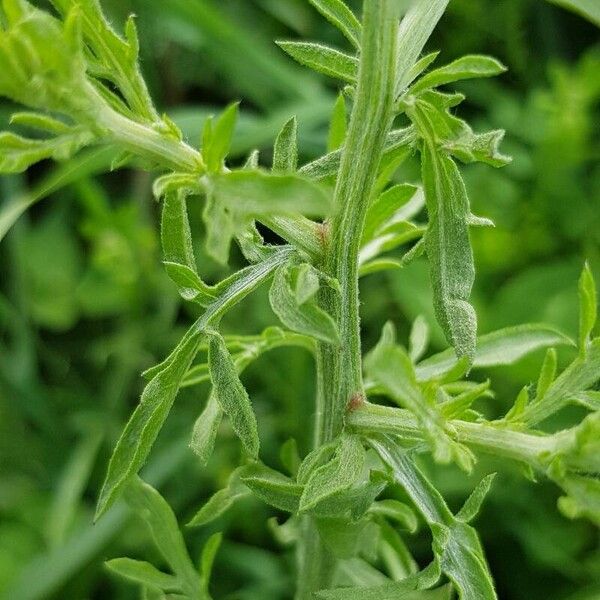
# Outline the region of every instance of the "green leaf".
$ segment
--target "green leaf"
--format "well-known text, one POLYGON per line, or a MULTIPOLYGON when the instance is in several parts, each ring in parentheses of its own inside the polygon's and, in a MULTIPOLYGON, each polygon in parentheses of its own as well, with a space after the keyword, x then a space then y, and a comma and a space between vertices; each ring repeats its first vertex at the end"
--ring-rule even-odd
POLYGON ((385 499, 373 503, 369 509, 369 513, 395 521, 411 533, 415 533, 418 528, 418 520, 416 515, 412 508, 405 504, 395 499, 385 499))
POLYGON ((417 94, 427 89, 444 85, 457 81, 465 79, 488 77, 499 75, 507 70, 505 66, 497 60, 489 56, 477 55, 468 55, 460 58, 447 65, 434 70, 421 77, 411 88, 410 93, 417 94))
POLYGON ((280 448, 279 456, 282 464, 289 473, 294 477, 297 475, 301 462, 296 441, 295 438, 289 438, 280 448))
POLYGON ((474 262, 470 242, 467 218, 470 213, 466 189, 455 163, 443 153, 434 148, 430 143, 425 143, 422 152, 422 174, 429 220, 425 242, 430 268, 436 316, 449 342, 454 348, 458 359, 465 355, 472 362, 475 354, 477 323, 476 314, 469 300, 475 274, 474 262))
POLYGON ((26 170, 32 165, 42 160, 50 158, 59 161, 65 161, 82 148, 92 143, 95 139, 95 135, 85 128, 73 128, 68 132, 49 139, 28 139, 9 132, 0 132, 0 173, 20 173, 26 170))
POLYGON ((0 95, 7 97, 20 104, 34 108, 51 111, 72 116, 89 118, 98 107, 97 97, 87 79, 81 43, 77 32, 80 21, 77 13, 73 13, 65 26, 48 13, 33 7, 28 2, 5 2, 7 25, 0 33, 0 95))
POLYGON ((144 482, 138 477, 134 477, 127 486, 125 497, 128 503, 144 520, 148 525, 155 545, 177 577, 184 592, 192 597, 198 594, 200 583, 200 578, 196 571, 188 553, 174 513, 165 500, 154 488, 144 482))
POLYGON ((114 502, 132 476, 136 474, 143 465, 176 397, 180 384, 196 353, 200 342, 200 331, 196 330, 184 338, 171 355, 163 367, 156 371, 142 393, 140 401, 124 429, 111 456, 106 477, 98 501, 95 519, 99 518, 114 502))
POLYGON ((479 483, 456 515, 457 519, 467 523, 471 522, 476 517, 479 512, 483 502, 490 490, 496 475, 496 473, 492 473, 483 478, 479 483))
MULTIPOLYGON (((205 465, 211 457, 214 447, 216 438, 223 414, 223 409, 212 392, 204 409, 194 424, 190 445, 192 450, 200 460, 201 464, 205 465)), ((210 377, 207 365, 207 379, 210 377)))
POLYGON ((358 60, 354 57, 340 51, 318 43, 304 42, 278 41, 277 45, 299 63, 310 68, 315 71, 350 83, 355 83, 358 72, 358 60))
POLYGON ((210 579, 215 558, 222 541, 222 533, 218 532, 209 537, 202 550, 200 569, 202 580, 202 584, 205 592, 208 596, 208 586, 210 579))
POLYGON ((292 215, 302 214, 310 216, 326 216, 329 212, 331 202, 322 187, 299 175, 291 174, 271 174, 261 171, 242 170, 218 175, 211 178, 212 192, 217 203, 225 205, 228 210, 242 218, 266 216, 291 214, 292 215))
MULTIPOLYGON (((266 280, 278 266, 289 260, 291 249, 284 247, 262 262, 245 268, 219 284, 217 288, 219 295, 206 309, 204 313, 192 326, 175 349, 163 362, 148 370, 143 374, 150 380, 143 393, 139 404, 126 426, 111 457, 106 478, 100 496, 96 513, 96 519, 110 507, 129 478, 141 468, 168 414, 177 392, 199 346, 201 337, 208 327, 214 324, 233 306, 244 298, 266 280)), ((209 441, 215 439, 208 436, 209 441)))
POLYGON ((370 443, 391 470, 394 481, 403 487, 416 507, 428 523, 433 535, 433 551, 440 563, 442 570, 454 584, 462 600, 496 600, 497 596, 477 533, 472 527, 454 517, 439 492, 393 440, 387 437, 370 440, 370 443))
POLYGON ((73 128, 61 120, 51 117, 47 114, 32 112, 19 112, 13 114, 10 119, 10 124, 30 128, 57 135, 68 134, 73 128))
MULTIPOLYGON (((269 299, 274 312, 278 316, 282 323, 292 330, 315 338, 331 344, 338 344, 339 336, 336 325, 332 317, 311 300, 307 300, 300 304, 298 300, 298 293, 292 286, 292 269, 286 265, 276 271, 269 294, 269 299)), ((300 299, 307 295, 300 292, 300 299)))
POLYGON ((429 326, 424 316, 419 314, 414 321, 410 332, 409 343, 409 354, 411 361, 416 362, 420 359, 427 349, 429 341, 429 326))
POLYGON ((256 418, 248 395, 239 378, 236 367, 228 351, 224 339, 215 331, 206 331, 209 338, 209 344, 208 361, 213 389, 213 393, 222 409, 229 417, 232 427, 245 449, 251 457, 257 458, 259 450, 259 442, 256 418))
POLYGON ((409 71, 406 78, 406 85, 409 85, 418 77, 436 60, 439 55, 440 51, 434 51, 420 58, 409 71))
POLYGON ((333 458, 327 463, 314 470, 310 475, 306 483, 300 502, 299 511, 306 512, 315 508, 320 503, 348 489, 358 480, 362 473, 365 459, 365 451, 358 437, 353 435, 343 434, 335 451, 333 458))
MULTIPOLYGON (((368 242, 378 234, 392 226, 407 220, 413 215, 405 210, 406 206, 415 196, 419 189, 415 186, 408 184, 398 184, 393 186, 381 194, 368 208, 363 231, 362 242, 363 244, 368 242)), ((424 197, 420 194, 421 206, 424 206, 424 197)))
POLYGON ((542 399, 550 387, 554 380, 556 375, 557 361, 557 354, 555 348, 549 348, 547 351, 541 368, 536 387, 536 402, 542 399))
POLYGON ((471 453, 451 438, 446 430, 446 425, 443 417, 436 404, 436 399, 431 390, 422 390, 418 383, 412 362, 403 348, 393 343, 395 337, 390 322, 384 328, 381 338, 377 345, 368 355, 365 360, 365 370, 370 379, 374 381, 382 391, 399 405, 412 411, 420 425, 437 461, 445 463, 455 460, 464 470, 471 470, 473 459, 471 453))
POLYGON ((334 106, 329 128, 327 148, 328 152, 331 152, 337 150, 343 146, 346 137, 347 129, 347 113, 344 95, 340 93, 337 98, 334 106))
POLYGON ((342 588, 318 591, 314 597, 323 600, 390 600, 398 598, 405 600, 447 600, 451 597, 448 593, 449 586, 425 591, 434 585, 439 580, 440 574, 439 562, 435 561, 433 563, 421 571, 408 576, 401 580, 368 587, 342 588))
POLYGON ((539 402, 535 401, 529 404, 522 415, 522 422, 534 425, 542 421, 571 403, 576 395, 594 386, 600 379, 600 338, 596 338, 590 345, 585 356, 579 356, 555 379, 539 402))
POLYGON ((177 578, 172 575, 167 574, 160 571, 150 563, 126 558, 118 558, 107 561, 105 564, 110 570, 124 578, 143 585, 147 585, 158 588, 162 590, 176 591, 180 591, 180 584, 177 578))
POLYGON ((207 254, 219 263, 224 265, 227 264, 231 242, 237 231, 243 231, 246 227, 248 222, 247 220, 237 227, 231 212, 225 204, 218 201, 212 192, 206 194, 206 201, 202 216, 206 229, 205 247, 207 254))
POLYGON ((316 522, 320 537, 324 544, 335 557, 344 559, 351 558, 357 555, 369 542, 368 538, 378 534, 377 526, 365 518, 357 522, 353 522, 337 518, 321 518, 316 522))
POLYGON ((360 49, 360 42, 362 34, 362 28, 360 23, 354 14, 342 0, 309 0, 312 5, 328 20, 341 31, 344 35, 353 45, 356 49, 360 49))
POLYGON ((596 1, 597 0, 548 0, 551 2, 577 13, 591 22, 600 28, 600 7, 596 1))
POLYGON ((302 493, 303 487, 281 473, 270 468, 260 463, 255 463, 242 467, 240 474, 241 481, 258 497, 269 505, 281 510, 293 513, 297 512, 302 493))
POLYGON ((227 106, 212 127, 208 145, 203 147, 202 152, 207 168, 210 173, 217 173, 221 171, 225 159, 229 152, 235 126, 237 120, 239 103, 235 102, 227 106))
POLYGON ((297 136, 297 120, 295 115, 284 124, 276 139, 273 154, 273 172, 286 173, 294 172, 296 170, 298 157, 297 136))
POLYGON ((243 467, 233 471, 229 478, 227 487, 219 490, 211 496, 194 516, 186 525, 190 527, 202 526, 212 522, 222 516, 239 499, 248 496, 249 492, 244 487, 240 485, 240 477, 243 467))
MULTIPOLYGON (((343 150, 339 149, 328 153, 323 156, 308 163, 299 169, 299 173, 315 180, 322 180, 336 175, 339 169, 343 150)), ((411 126, 401 129, 392 130, 387 136, 382 158, 384 159, 413 143, 415 139, 415 129, 411 126)))
MULTIPOLYGON (((544 348, 561 345, 573 345, 572 341, 565 335, 551 327, 541 324, 526 324, 505 328, 478 337, 472 368, 484 368, 496 366, 513 364, 522 358, 535 351, 544 348)), ((423 360, 416 368, 417 377, 419 381, 430 380, 440 376, 452 368, 457 362, 456 358, 450 349, 423 360)))
MULTIPOLYGON (((102 12, 100 3, 96 0, 51 0, 57 9, 66 17, 75 10, 80 14, 80 24, 84 39, 91 51, 87 57, 90 71, 98 78, 112 82, 119 90, 126 102, 128 108, 139 118, 155 125, 162 125, 154 107, 138 65, 139 43, 134 19, 129 17, 125 29, 126 38, 124 39, 117 35, 111 25, 102 12)), ((108 89, 102 85, 98 88, 108 89)))
POLYGON ((593 275, 588 264, 586 262, 579 281, 579 344, 580 352, 585 355, 591 337, 591 333, 596 323, 597 315, 597 305, 596 288, 593 275))
POLYGON ((176 284, 182 297, 187 300, 197 302, 205 307, 216 298, 211 286, 204 283, 197 273, 187 212, 185 191, 179 190, 175 192, 168 193, 164 196, 161 224, 161 238, 165 267, 168 275, 176 284))

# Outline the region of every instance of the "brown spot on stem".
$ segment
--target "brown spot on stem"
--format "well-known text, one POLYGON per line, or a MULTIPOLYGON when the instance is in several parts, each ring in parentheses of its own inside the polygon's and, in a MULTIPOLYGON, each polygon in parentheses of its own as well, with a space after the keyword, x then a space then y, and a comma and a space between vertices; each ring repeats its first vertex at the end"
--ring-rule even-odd
POLYGON ((347 412, 351 412, 356 410, 361 407, 365 400, 364 395, 360 392, 355 392, 351 397, 348 403, 347 408, 347 412))
POLYGON ((328 221, 324 221, 324 222, 317 225, 317 234, 319 238, 320 244, 324 247, 328 244, 330 235, 330 224, 328 221))

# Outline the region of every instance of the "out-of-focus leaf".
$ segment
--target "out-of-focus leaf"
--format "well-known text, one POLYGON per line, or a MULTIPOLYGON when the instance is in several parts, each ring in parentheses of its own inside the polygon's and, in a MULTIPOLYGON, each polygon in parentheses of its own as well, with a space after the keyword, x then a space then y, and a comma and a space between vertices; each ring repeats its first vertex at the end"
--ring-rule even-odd
POLYGON ((200 578, 190 558, 173 511, 161 495, 153 487, 143 482, 139 477, 134 477, 128 484, 125 497, 128 503, 147 523, 156 546, 163 556, 177 577, 184 592, 192 597, 198 593, 200 585, 200 578))
POLYGON ((110 560, 105 563, 110 570, 123 577, 139 584, 152 586, 162 590, 179 591, 180 587, 178 579, 172 575, 167 574, 160 571, 150 563, 143 561, 135 560, 127 558, 118 558, 110 560))
POLYGON ((600 27, 600 7, 596 1, 597 0, 548 0, 551 2, 581 15, 599 27, 600 27))
MULTIPOLYGON (((483 368, 495 366, 513 364, 530 353, 543 348, 562 345, 573 345, 572 340, 554 328, 541 324, 526 324, 513 327, 504 328, 478 337, 477 342, 473 368, 483 368)), ((417 378, 422 381, 431 379, 439 376, 453 367, 458 362, 450 349, 421 361, 416 368, 417 378)))

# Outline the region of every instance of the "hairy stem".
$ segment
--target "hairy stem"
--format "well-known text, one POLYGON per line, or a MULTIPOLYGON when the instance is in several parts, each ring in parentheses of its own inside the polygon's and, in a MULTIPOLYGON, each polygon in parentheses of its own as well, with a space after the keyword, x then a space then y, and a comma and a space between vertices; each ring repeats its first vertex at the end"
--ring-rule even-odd
MULTIPOLYGON (((326 243, 325 270, 340 281, 341 293, 324 292, 323 303, 326 309, 337 318, 341 343, 339 348, 320 343, 317 358, 318 380, 315 443, 317 447, 334 438, 341 430, 346 406, 352 395, 363 395, 361 360, 358 284, 358 255, 365 214, 370 199, 386 137, 391 127, 397 56, 396 50, 398 23, 397 0, 366 0, 364 6, 363 36, 356 98, 338 174, 334 198, 336 213, 331 224, 323 233, 326 243)), ((299 548, 299 568, 297 600, 308 600, 314 591, 330 585, 335 562, 321 542, 311 517, 305 517, 302 542, 299 548)))

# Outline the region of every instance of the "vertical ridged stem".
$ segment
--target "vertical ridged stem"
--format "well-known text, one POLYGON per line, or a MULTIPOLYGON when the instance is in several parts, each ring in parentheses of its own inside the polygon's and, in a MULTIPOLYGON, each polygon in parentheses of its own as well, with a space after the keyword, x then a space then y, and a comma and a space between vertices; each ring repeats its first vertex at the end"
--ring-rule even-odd
MULTIPOLYGON (((326 292, 322 299, 323 305, 337 319, 341 342, 338 348, 324 343, 319 345, 317 361, 318 365, 317 410, 315 428, 315 443, 317 447, 333 439, 341 430, 346 406, 351 397, 363 393, 362 381, 358 285, 358 255, 366 211, 372 192, 386 136, 391 126, 397 61, 396 49, 399 13, 397 0, 365 0, 360 64, 355 100, 334 194, 336 213, 329 228, 324 268, 331 275, 337 278, 342 292, 326 292)), ((335 561, 321 542, 315 525, 310 517, 304 517, 302 540, 299 550, 299 578, 297 600, 308 600, 314 591, 330 585, 335 561)))

